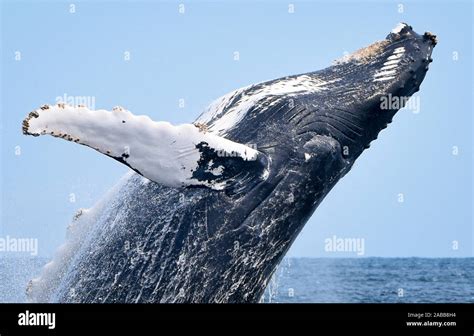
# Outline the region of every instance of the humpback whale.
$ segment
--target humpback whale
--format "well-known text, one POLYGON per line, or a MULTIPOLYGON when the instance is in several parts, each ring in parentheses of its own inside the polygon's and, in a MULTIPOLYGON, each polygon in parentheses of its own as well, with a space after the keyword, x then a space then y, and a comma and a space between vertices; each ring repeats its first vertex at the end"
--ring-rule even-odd
POLYGON ((264 82, 238 89, 214 101, 193 123, 175 126, 165 122, 156 122, 145 116, 137 116, 122 108, 92 111, 85 106, 45 105, 29 114, 23 122, 23 134, 36 136, 47 134, 90 147, 130 167, 131 171, 92 208, 79 210, 68 227, 66 241, 36 279, 30 281, 27 290, 30 301, 37 302, 162 303, 175 302, 258 302, 275 269, 313 212, 332 188, 351 168, 356 160, 392 119, 399 108, 380 104, 385 97, 407 98, 418 91, 428 69, 437 36, 430 33, 418 34, 408 24, 399 24, 386 38, 336 61, 326 69, 264 82))

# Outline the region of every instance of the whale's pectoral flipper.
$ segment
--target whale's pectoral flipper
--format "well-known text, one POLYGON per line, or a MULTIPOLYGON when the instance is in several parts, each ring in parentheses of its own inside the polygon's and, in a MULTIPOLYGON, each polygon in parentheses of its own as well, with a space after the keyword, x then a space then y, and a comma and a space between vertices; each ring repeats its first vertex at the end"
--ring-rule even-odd
POLYGON ((90 147, 125 164, 143 176, 155 182, 171 187, 190 186, 204 186, 217 190, 230 188, 240 179, 263 180, 267 174, 267 160, 263 154, 247 145, 234 142, 206 131, 203 125, 185 124, 174 126, 167 122, 156 122, 145 116, 137 116, 118 106, 111 111, 101 110, 91 110, 83 106, 74 107, 64 104, 58 104, 53 106, 45 105, 29 114, 23 122, 23 134, 36 136, 48 134, 90 147))

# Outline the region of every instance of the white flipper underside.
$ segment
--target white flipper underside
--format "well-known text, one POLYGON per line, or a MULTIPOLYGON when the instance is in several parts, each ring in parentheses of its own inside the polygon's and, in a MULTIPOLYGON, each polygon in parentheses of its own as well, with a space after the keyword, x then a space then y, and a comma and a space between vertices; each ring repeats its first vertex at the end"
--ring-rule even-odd
MULTIPOLYGON (((225 188, 225 182, 218 178, 214 181, 206 180, 199 180, 193 177, 193 173, 198 169, 202 153, 196 145, 205 143, 207 147, 223 156, 237 158, 247 161, 257 160, 258 151, 246 145, 234 142, 206 131, 201 127, 191 124, 185 124, 174 126, 167 122, 155 122, 147 116, 137 116, 119 106, 112 111, 100 110, 90 110, 86 107, 82 106, 75 107, 63 104, 58 104, 53 106, 46 105, 30 113, 23 123, 23 133, 36 136, 48 134, 91 147, 102 153, 118 160, 152 181, 171 187, 203 185, 218 190, 225 188)), ((225 167, 212 167, 209 163, 209 172, 217 177, 224 172, 225 167)))

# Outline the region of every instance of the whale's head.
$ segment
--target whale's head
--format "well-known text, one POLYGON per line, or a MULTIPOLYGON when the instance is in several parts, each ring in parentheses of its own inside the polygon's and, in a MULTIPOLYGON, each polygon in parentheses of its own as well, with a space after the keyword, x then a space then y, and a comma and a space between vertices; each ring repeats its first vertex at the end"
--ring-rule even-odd
POLYGON ((248 86, 230 93, 215 101, 196 121, 205 125, 209 131, 237 142, 254 145, 256 149, 267 157, 273 168, 280 167, 282 171, 302 171, 316 180, 334 182, 350 169, 353 163, 378 135, 391 121, 397 111, 406 106, 411 96, 418 91, 432 61, 431 54, 437 38, 431 33, 417 34, 408 24, 400 23, 384 39, 344 57, 323 70, 285 77, 248 86))
POLYGON ((391 121, 397 111, 407 105, 414 109, 419 109, 419 99, 410 101, 410 97, 418 91, 432 61, 431 55, 433 48, 437 43, 436 36, 428 32, 421 35, 416 33, 408 24, 400 23, 389 33, 385 39, 353 53, 335 62, 333 66, 311 74, 314 78, 318 78, 327 83, 320 91, 301 97, 302 103, 313 108, 303 121, 297 121, 298 134, 305 134, 309 131, 314 135, 331 137, 339 143, 344 157, 351 163, 359 156, 391 121))
MULTIPOLYGON (((369 84, 369 94, 389 94, 408 97, 419 90, 420 85, 427 73, 429 64, 432 60, 431 56, 433 49, 437 42, 436 36, 430 32, 426 32, 422 35, 418 34, 408 25, 404 23, 400 23, 387 35, 386 39, 375 44, 381 46, 374 51, 373 58, 361 62, 361 69, 366 69, 365 74, 365 84, 369 84)), ((362 54, 367 49, 372 49, 373 45, 361 50, 362 54)))

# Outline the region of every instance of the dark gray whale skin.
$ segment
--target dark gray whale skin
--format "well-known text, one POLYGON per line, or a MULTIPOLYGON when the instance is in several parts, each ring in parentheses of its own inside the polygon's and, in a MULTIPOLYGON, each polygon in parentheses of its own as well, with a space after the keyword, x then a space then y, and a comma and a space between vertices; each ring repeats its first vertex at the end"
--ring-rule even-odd
MULTIPOLYGON (((140 175, 132 176, 118 193, 112 208, 88 234, 80 250, 51 297, 51 301, 66 302, 144 302, 148 303, 165 302, 258 302, 273 272, 313 212, 331 189, 351 168, 357 158, 391 121, 398 108, 382 109, 380 105, 381 96, 410 96, 417 91, 427 71, 432 49, 437 41, 429 32, 419 36, 408 26, 399 33, 390 33, 382 47, 366 50, 370 55, 369 60, 348 61, 306 75, 329 83, 325 90, 288 97, 268 95, 248 111, 243 119, 224 134, 227 138, 240 143, 254 144, 271 161, 268 179, 257 183, 240 181, 232 191, 217 191, 206 188, 168 188, 152 182, 145 183, 140 175), (397 47, 406 49, 394 79, 387 81, 374 81, 374 75, 397 47)), ((244 93, 248 96, 273 83, 291 80, 295 75, 249 87, 232 98, 231 105, 238 103, 244 93)), ((206 123, 209 127, 229 109, 227 108, 206 123)))

